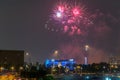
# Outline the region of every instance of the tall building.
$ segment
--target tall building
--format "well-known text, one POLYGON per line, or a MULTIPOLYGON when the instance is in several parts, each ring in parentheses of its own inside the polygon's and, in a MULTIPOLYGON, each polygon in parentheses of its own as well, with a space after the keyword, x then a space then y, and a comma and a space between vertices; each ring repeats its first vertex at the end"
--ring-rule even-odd
POLYGON ((87 65, 88 63, 88 57, 84 57, 84 64, 87 65))
POLYGON ((120 56, 110 56, 109 59, 109 63, 112 65, 116 65, 114 64, 119 65, 120 65, 120 56))
POLYGON ((24 50, 0 50, 0 66, 4 67, 5 68, 11 68, 9 67, 13 66, 17 69, 24 64, 24 50))

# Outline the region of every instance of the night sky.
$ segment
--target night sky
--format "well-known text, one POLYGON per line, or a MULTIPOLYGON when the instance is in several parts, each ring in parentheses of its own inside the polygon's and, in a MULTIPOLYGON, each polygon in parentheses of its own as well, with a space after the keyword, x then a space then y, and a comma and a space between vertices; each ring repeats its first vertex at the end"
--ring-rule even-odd
POLYGON ((51 15, 53 8, 58 1, 59 0, 0 0, 0 49, 3 50, 24 50, 30 54, 31 56, 31 60, 34 62, 38 61, 39 62, 43 62, 47 59, 49 59, 53 57, 53 51, 58 50, 60 54, 60 57, 69 58, 75 58, 79 63, 83 63, 83 60, 84 52, 81 48, 87 43, 90 47, 88 54, 87 54, 89 59, 89 63, 105 61, 108 61, 109 56, 120 56, 120 0, 80 0, 80 1, 83 6, 84 4, 87 9, 88 13, 90 13, 90 15, 95 17, 93 21, 93 26, 92 24, 88 31, 86 35, 82 36, 69 36, 69 35, 58 32, 53 32, 45 29, 45 25, 47 20, 49 20, 49 16, 51 15))

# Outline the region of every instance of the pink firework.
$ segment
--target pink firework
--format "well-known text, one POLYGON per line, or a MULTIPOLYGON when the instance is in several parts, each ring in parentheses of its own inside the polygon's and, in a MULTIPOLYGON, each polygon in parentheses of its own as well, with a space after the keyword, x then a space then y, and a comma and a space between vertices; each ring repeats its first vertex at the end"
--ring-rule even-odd
POLYGON ((64 6, 58 6, 58 11, 63 12, 64 12, 64 6))
POLYGON ((75 5, 69 1, 65 1, 63 2, 59 2, 55 7, 53 10, 53 12, 50 16, 50 18, 47 22, 45 26, 46 28, 47 29, 51 31, 61 32, 66 33, 69 35, 80 35, 84 33, 82 32, 87 32, 84 30, 87 30, 88 25, 90 25, 92 23, 87 16, 85 10, 83 6, 80 6, 80 4, 76 5, 75 5))
POLYGON ((72 12, 75 18, 76 17, 77 17, 81 15, 80 10, 80 9, 76 7, 74 8, 73 8, 72 12))

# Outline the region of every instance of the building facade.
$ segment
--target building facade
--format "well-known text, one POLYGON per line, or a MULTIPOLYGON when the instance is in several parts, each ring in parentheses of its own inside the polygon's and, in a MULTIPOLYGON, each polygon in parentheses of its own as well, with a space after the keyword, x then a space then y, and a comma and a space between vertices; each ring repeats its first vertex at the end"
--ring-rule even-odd
POLYGON ((5 68, 8 69, 12 66, 16 68, 17 69, 21 66, 23 66, 24 62, 24 50, 0 50, 0 66, 5 68))
POLYGON ((60 60, 50 59, 52 60, 46 60, 45 63, 46 68, 58 67, 62 66, 60 67, 68 68, 70 70, 74 70, 75 65, 76 63, 74 59, 60 60))

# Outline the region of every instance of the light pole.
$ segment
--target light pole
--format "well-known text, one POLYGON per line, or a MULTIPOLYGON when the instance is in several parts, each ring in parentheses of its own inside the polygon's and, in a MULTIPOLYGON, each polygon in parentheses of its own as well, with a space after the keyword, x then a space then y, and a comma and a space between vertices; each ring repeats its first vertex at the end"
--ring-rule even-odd
POLYGON ((54 58, 57 59, 59 58, 59 54, 58 50, 55 50, 53 54, 54 58))
POLYGON ((31 57, 30 53, 26 52, 25 54, 26 58, 28 61, 28 63, 31 63, 31 57))
POLYGON ((88 53, 89 45, 85 45, 85 51, 84 64, 87 65, 88 63, 88 53))

